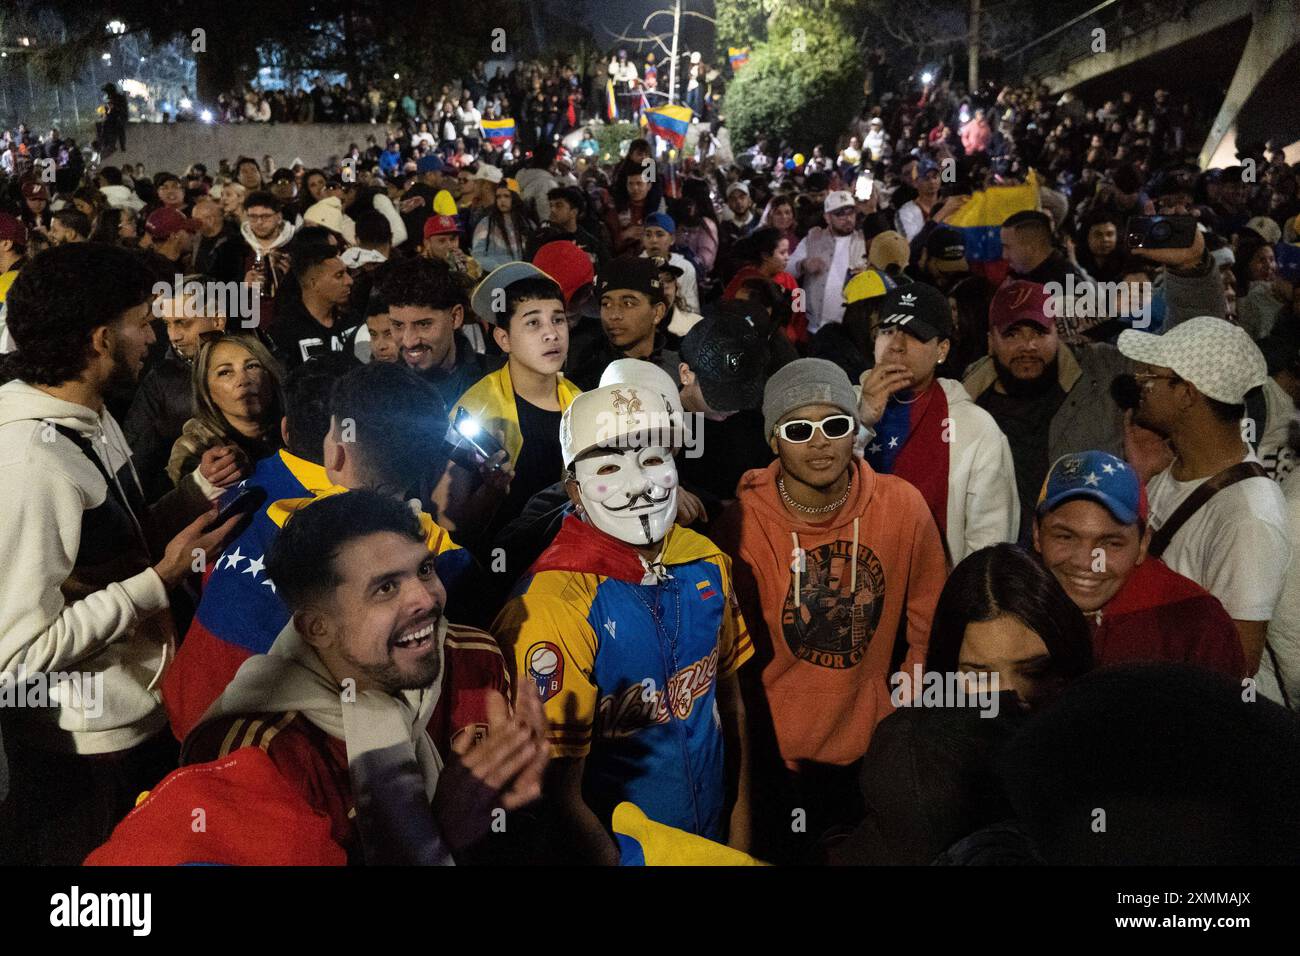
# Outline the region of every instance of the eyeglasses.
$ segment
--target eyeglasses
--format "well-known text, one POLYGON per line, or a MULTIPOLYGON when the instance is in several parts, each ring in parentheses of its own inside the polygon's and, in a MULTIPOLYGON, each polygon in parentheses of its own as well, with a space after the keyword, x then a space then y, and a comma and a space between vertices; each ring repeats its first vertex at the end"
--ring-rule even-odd
POLYGON ((1162 380, 1172 382, 1181 382, 1182 380, 1178 375, 1163 375, 1152 373, 1137 372, 1133 374, 1133 378, 1137 381, 1142 388, 1149 388, 1154 381, 1162 380))
POLYGON ((793 443, 806 443, 813 438, 815 431, 820 430, 827 439, 840 439, 850 434, 855 426, 853 417, 845 414, 831 415, 817 422, 806 420, 792 420, 779 426, 777 432, 783 440, 793 443))

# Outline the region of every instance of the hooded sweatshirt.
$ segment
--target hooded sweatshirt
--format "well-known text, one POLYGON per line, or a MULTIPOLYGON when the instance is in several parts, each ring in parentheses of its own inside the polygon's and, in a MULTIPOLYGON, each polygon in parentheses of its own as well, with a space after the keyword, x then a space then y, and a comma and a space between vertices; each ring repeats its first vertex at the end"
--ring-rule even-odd
POLYGON ((57 707, 13 710, 15 725, 22 722, 24 739, 39 747, 88 754, 116 752, 139 744, 165 725, 158 684, 175 647, 166 587, 151 565, 163 542, 208 505, 190 482, 147 510, 124 436, 111 414, 59 399, 16 379, 0 388, 0 576, 0 672, 13 676, 73 672, 102 678, 102 691, 94 701, 61 687, 57 707), (98 464, 59 428, 78 435, 98 464))
POLYGON ((1242 648, 1235 625, 1218 599, 1192 580, 1176 572, 1156 558, 1148 558, 1136 566, 1113 598, 1099 612, 1087 616, 1092 631, 1095 665, 1102 666, 1137 661, 1172 661, 1196 664, 1225 674, 1236 681, 1247 675, 1242 648))
POLYGON ((781 472, 780 460, 742 477, 737 501, 711 530, 722 549, 733 558, 738 599, 752 635, 781 756, 792 771, 803 761, 846 766, 865 754, 876 724, 892 711, 888 674, 923 664, 934 610, 946 575, 944 551, 938 530, 921 493, 901 478, 877 474, 865 462, 854 459, 851 491, 845 504, 827 520, 817 522, 792 515, 784 506, 776 484, 781 472))

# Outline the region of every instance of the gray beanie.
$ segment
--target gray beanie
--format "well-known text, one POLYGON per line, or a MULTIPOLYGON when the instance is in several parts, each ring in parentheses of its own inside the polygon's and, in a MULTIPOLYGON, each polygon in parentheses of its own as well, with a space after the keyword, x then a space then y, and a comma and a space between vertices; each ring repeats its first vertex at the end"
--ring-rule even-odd
POLYGON ((845 371, 831 361, 815 358, 800 358, 785 365, 769 378, 765 387, 762 407, 766 437, 771 437, 781 419, 795 409, 806 405, 825 404, 837 407, 857 420, 857 396, 845 371))

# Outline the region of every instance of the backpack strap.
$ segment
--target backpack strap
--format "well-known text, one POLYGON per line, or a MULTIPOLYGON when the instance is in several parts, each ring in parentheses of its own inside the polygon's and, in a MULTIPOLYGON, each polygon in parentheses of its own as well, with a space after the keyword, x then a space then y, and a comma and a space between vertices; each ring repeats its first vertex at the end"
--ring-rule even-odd
POLYGON ((1251 477, 1267 477, 1267 473, 1258 462, 1240 462, 1219 472, 1205 481, 1189 495, 1161 527, 1154 532, 1148 548, 1148 555, 1159 559, 1176 534, 1188 520, 1218 492, 1236 483, 1251 477))
POLYGON ((55 431, 73 443, 95 467, 105 482, 108 496, 117 500, 136 529, 139 542, 144 549, 144 554, 152 558, 152 552, 132 505, 100 458, 95 452, 91 443, 85 436, 66 426, 53 424, 55 431))

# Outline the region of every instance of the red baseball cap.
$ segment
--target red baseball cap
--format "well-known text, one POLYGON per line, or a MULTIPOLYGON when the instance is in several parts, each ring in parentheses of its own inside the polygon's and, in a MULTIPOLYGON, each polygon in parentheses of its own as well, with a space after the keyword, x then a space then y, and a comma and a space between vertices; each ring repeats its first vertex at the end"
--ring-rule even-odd
POLYGON ((454 216, 435 214, 426 219, 423 229, 423 237, 427 238, 436 235, 459 233, 460 228, 454 216))
POLYGON ((17 218, 7 213, 0 212, 0 240, 6 240, 11 241, 18 245, 26 246, 28 239, 28 233, 24 224, 17 218))
POLYGON ((22 185, 21 189, 23 197, 27 199, 44 199, 48 200, 49 196, 48 191, 42 183, 35 181, 28 181, 22 185))
POLYGON ((541 245, 531 263, 557 282, 564 296, 566 307, 571 304, 573 296, 585 286, 591 285, 595 279, 594 269, 590 256, 571 240, 557 240, 541 245))
POLYGON ((169 207, 163 207, 156 210, 148 216, 145 226, 146 231, 154 238, 161 240, 165 240, 177 232, 184 231, 194 233, 200 232, 199 225, 197 221, 180 213, 169 207))
POLYGON ((1048 313, 1048 295, 1042 285, 1024 280, 1007 280, 995 292, 989 307, 989 327, 1001 334, 1016 324, 1027 322, 1036 326, 1045 332, 1051 332, 1055 327, 1055 321, 1048 313))

